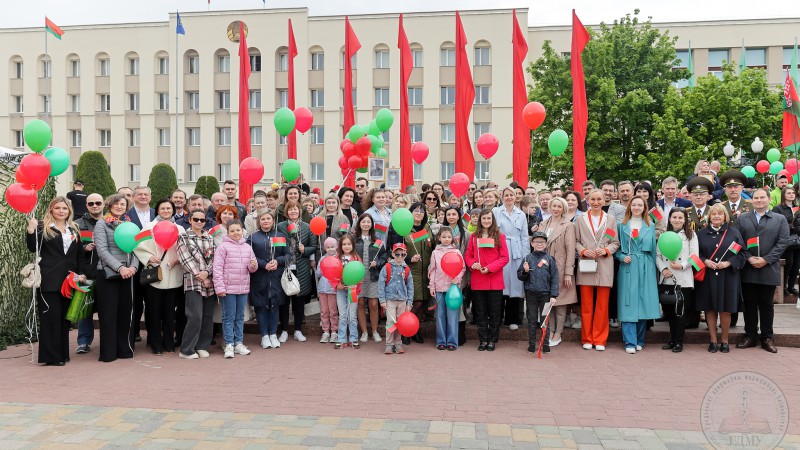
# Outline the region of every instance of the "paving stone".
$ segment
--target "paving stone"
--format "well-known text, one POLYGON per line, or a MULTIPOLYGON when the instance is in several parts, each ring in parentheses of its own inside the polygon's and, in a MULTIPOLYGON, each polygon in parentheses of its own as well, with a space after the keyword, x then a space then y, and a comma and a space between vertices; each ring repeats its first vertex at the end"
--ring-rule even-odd
POLYGON ((451 448, 468 449, 489 449, 488 441, 483 440, 467 439, 453 439, 451 443, 451 448))
POLYGON ((572 436, 576 443, 581 444, 599 444, 600 440, 595 432, 591 430, 576 430, 571 432, 572 436))
POLYGON ((602 446, 607 449, 622 450, 626 450, 641 449, 642 447, 637 441, 619 440, 601 440, 602 446))

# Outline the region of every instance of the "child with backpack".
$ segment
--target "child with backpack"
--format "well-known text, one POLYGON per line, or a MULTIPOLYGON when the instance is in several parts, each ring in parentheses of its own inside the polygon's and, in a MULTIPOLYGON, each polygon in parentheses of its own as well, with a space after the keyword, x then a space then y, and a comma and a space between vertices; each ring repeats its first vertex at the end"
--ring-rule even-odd
POLYGON ((404 260, 407 254, 407 249, 404 243, 395 243, 392 249, 392 259, 385 265, 380 274, 378 284, 379 291, 378 296, 380 304, 386 315, 386 341, 385 354, 399 353, 404 354, 400 333, 395 329, 398 316, 412 308, 414 296, 414 289, 413 278, 410 274, 410 269, 404 260))
MULTIPOLYGON (((537 231, 533 233, 530 241, 532 249, 531 253, 527 255, 517 270, 518 279, 523 280, 526 297, 526 305, 527 309, 529 342, 528 352, 533 354, 536 350, 536 329, 540 327, 545 318, 542 314, 545 304, 549 301, 553 307, 559 294, 559 280, 556 260, 546 252, 547 237, 545 233, 537 231)), ((550 353, 548 330, 546 326, 542 331, 543 340, 542 353, 550 353)))
MULTIPOLYGON (((348 332, 349 334, 349 343, 354 349, 358 349, 360 345, 358 340, 357 319, 357 300, 360 289, 360 283, 356 286, 346 286, 340 281, 336 287, 336 294, 338 310, 338 340, 335 344, 335 350, 348 345, 348 332)), ((350 235, 344 235, 339 240, 339 255, 344 267, 351 261, 360 261, 360 257, 355 252, 355 247, 353 239, 350 235)))
POLYGON ((337 291, 330 281, 322 275, 321 269, 322 261, 327 258, 338 258, 338 244, 335 238, 329 237, 324 240, 323 247, 326 253, 321 257, 316 269, 317 281, 317 292, 319 296, 320 310, 320 317, 323 333, 319 343, 338 342, 338 335, 339 317, 337 299, 337 291))
POLYGON ((458 248, 453 245, 453 230, 447 226, 443 226, 439 232, 438 239, 439 243, 433 251, 428 271, 430 295, 436 299, 436 349, 453 351, 458 348, 458 335, 459 309, 453 310, 447 307, 445 303, 445 294, 452 285, 459 285, 466 270, 462 258, 461 270, 457 277, 451 279, 442 269, 441 264, 445 254, 454 253, 461 256, 458 248))

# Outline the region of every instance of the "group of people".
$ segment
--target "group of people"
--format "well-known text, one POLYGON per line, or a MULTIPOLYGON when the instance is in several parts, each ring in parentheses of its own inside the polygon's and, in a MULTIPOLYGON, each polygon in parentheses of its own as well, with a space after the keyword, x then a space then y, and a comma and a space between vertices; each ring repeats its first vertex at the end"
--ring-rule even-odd
MULTIPOLYGON (((100 326, 100 362, 132 357, 141 336, 139 326, 144 313, 147 345, 155 355, 177 352, 185 359, 206 358, 219 337, 224 358, 250 354, 244 338, 244 322, 254 315, 264 349, 279 348, 290 336, 304 343, 305 309, 314 297, 319 301, 322 343, 355 348, 370 340, 385 343, 385 354, 402 354, 411 342, 424 343, 422 332, 409 337, 399 335, 397 320, 407 310, 421 321, 436 321, 436 349, 453 351, 466 344, 466 322, 477 324, 479 351, 494 351, 503 324, 516 331, 527 317, 529 352, 547 352, 561 343, 564 328, 580 328, 583 349, 605 351, 610 327, 621 327, 625 351, 632 354, 644 349, 647 328, 662 317, 670 323, 670 340, 661 348, 681 352, 686 328, 697 328, 703 315, 709 330, 709 352, 729 352, 728 332, 743 311, 746 335, 739 348, 759 346, 775 354, 772 301, 776 286, 794 295, 800 261, 797 253, 797 187, 780 177, 774 191, 744 188, 752 181, 733 169, 718 175, 703 161, 681 191, 675 178, 665 178, 657 192, 649 181, 585 182, 580 191, 542 190, 530 187, 471 184, 465 198, 454 196, 443 183, 407 187, 403 192, 371 188, 365 178, 357 178, 354 188, 336 186, 325 195, 301 182, 257 191, 245 205, 236 200, 237 184, 229 180, 211 199, 177 190, 152 204, 149 187, 123 188, 107 198, 80 190, 52 200, 42 221, 29 220, 26 245, 40 256, 42 278, 37 297, 41 320, 39 363, 61 366, 69 361, 68 322, 64 315, 69 301, 62 297, 61 284, 70 273, 80 282, 94 281, 93 295, 100 326), (137 225, 145 237, 159 222, 173 222, 179 231, 176 245, 163 249, 152 239, 141 239, 131 254, 119 249, 113 231, 127 220, 137 225), (342 266, 360 260, 367 273, 356 286, 346 286, 341 279, 328 279, 323 269, 338 259, 342 266), (656 243, 665 230, 679 234, 683 246, 676 260, 666 259, 656 243), (392 225, 392 211, 407 207, 414 223, 408 234, 399 236, 392 225), (682 300, 661 304, 661 292, 674 284, 682 300), (455 285, 463 297, 462 307, 449 307, 447 293, 455 285), (463 264, 457 276, 442 267, 456 253, 463 264), (324 232, 312 232, 310 221, 317 216, 325 220, 324 232), (157 280, 141 281, 156 268, 160 268, 157 280), (786 259, 785 275, 781 278, 780 259, 786 259), (385 319, 385 339, 378 324, 385 319)), ((92 316, 78 322, 78 353, 89 353, 95 333, 92 316)))

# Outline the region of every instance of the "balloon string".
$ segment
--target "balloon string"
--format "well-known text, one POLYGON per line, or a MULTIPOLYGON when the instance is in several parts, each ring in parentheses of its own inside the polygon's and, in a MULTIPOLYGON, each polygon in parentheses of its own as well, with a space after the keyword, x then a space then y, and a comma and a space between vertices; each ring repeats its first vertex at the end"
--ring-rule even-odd
POLYGON ((550 172, 548 177, 547 186, 548 187, 550 186, 550 182, 552 178, 554 167, 555 159, 556 158, 551 155, 551 167, 550 172))
POLYGON ((344 187, 345 182, 352 172, 353 169, 348 169, 348 171, 347 173, 340 184, 339 188, 336 192, 337 197, 338 196, 340 191, 345 187, 345 185, 344 187))
MULTIPOLYGON (((38 223, 35 232, 35 251, 33 263, 33 276, 34 282, 32 288, 32 293, 31 302, 25 314, 25 323, 28 333, 28 341, 31 352, 31 363, 35 363, 36 357, 33 342, 38 340, 38 332, 36 308, 36 293, 37 287, 35 281, 38 275, 41 284, 41 276, 38 262, 40 257, 40 252, 38 228, 38 223)), ((24 216, 29 220, 35 218, 33 211, 24 216)))

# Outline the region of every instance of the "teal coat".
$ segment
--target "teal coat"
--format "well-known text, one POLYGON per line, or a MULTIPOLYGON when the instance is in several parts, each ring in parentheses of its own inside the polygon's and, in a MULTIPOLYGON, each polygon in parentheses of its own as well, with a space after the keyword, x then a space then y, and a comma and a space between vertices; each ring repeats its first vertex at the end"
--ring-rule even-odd
POLYGON ((620 248, 614 255, 621 263, 617 276, 618 300, 618 317, 621 322, 635 322, 646 319, 655 319, 660 317, 660 310, 657 286, 656 262, 656 232, 654 224, 647 225, 643 223, 638 239, 632 239, 630 225, 621 223, 617 227, 620 244, 620 248), (630 264, 623 263, 625 256, 631 256, 632 260, 630 264))

